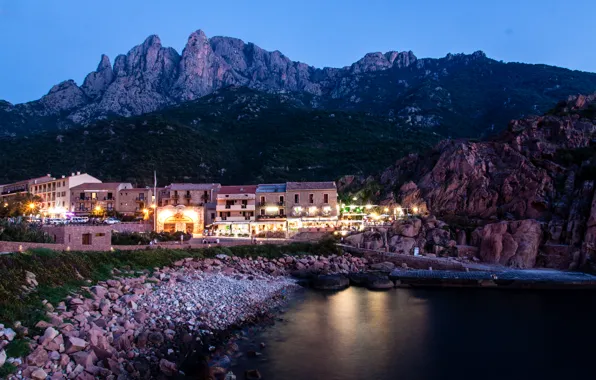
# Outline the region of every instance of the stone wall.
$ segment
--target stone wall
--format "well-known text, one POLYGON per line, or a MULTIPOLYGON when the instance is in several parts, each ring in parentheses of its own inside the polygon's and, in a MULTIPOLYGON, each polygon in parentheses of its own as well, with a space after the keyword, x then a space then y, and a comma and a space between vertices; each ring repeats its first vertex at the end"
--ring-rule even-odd
POLYGON ((76 250, 109 250, 111 243, 111 226, 103 225, 67 225, 63 226, 43 226, 44 231, 53 237, 56 244, 61 244, 69 249, 76 250))
POLYGON ((111 225, 111 230, 119 232, 136 232, 140 233, 147 232, 151 232, 153 229, 153 222, 151 221, 141 223, 122 223, 111 225))

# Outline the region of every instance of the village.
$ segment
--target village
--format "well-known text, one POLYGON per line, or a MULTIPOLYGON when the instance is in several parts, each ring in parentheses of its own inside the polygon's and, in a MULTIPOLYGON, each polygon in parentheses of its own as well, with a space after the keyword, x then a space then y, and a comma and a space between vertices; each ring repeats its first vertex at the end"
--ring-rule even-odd
POLYGON ((359 231, 368 226, 379 226, 391 224, 395 220, 418 212, 416 206, 410 209, 364 204, 355 197, 344 203, 339 200, 336 183, 332 181, 314 182, 292 182, 269 184, 227 186, 216 183, 175 183, 162 187, 137 187, 128 182, 105 182, 86 173, 77 172, 67 176, 53 177, 49 175, 0 186, 0 204, 6 209, 16 202, 25 203, 23 215, 28 221, 54 227, 65 225, 83 225, 100 229, 108 225, 116 231, 171 233, 183 232, 197 238, 208 236, 232 238, 274 238, 287 239, 301 233, 331 233, 347 235, 348 231, 359 231))

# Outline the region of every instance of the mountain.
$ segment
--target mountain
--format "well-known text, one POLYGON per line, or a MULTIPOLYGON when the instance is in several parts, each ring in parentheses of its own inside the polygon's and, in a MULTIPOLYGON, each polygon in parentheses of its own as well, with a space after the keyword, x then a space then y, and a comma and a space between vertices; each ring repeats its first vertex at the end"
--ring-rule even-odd
POLYGON ((370 53, 351 65, 341 68, 317 68, 291 60, 278 51, 268 52, 251 43, 228 37, 208 37, 199 30, 191 34, 181 55, 172 48, 163 47, 159 38, 153 35, 124 55, 117 56, 112 65, 108 56, 102 55, 97 69, 88 74, 80 87, 71 79, 58 84, 39 100, 16 105, 0 101, 0 135, 25 135, 37 131, 66 129, 78 124, 87 125, 94 121, 112 117, 141 115, 200 98, 228 86, 242 86, 268 93, 301 93, 309 96, 308 108, 316 109, 368 112, 381 116, 397 118, 407 125, 434 129, 447 136, 478 136, 496 133, 499 127, 514 118, 544 112, 559 100, 571 94, 596 92, 596 74, 574 71, 550 66, 500 62, 488 58, 480 51, 470 54, 451 54, 439 59, 418 59, 411 51, 379 53, 370 53))
POLYGON ((399 204, 403 207, 417 207, 467 231, 460 240, 479 247, 479 256, 484 261, 523 267, 542 266, 566 269, 589 268, 596 271, 596 95, 570 97, 544 115, 512 121, 501 135, 487 141, 443 140, 431 150, 421 154, 412 154, 398 161, 374 178, 345 177, 340 183, 346 197, 358 194, 363 198, 369 197, 384 204, 399 204))
POLYGON ((202 98, 141 116, 112 118, 60 131, 48 131, 26 136, 0 137, 0 183, 34 177, 38 173, 52 173, 58 175, 75 171, 85 171, 104 180, 128 181, 142 185, 152 185, 153 171, 157 170, 160 183, 183 181, 221 182, 228 184, 330 179, 349 173, 369 173, 386 166, 405 154, 429 148, 441 138, 433 132, 402 125, 396 119, 358 112, 314 110, 308 105, 312 97, 302 94, 271 94, 241 87, 227 87, 202 98))

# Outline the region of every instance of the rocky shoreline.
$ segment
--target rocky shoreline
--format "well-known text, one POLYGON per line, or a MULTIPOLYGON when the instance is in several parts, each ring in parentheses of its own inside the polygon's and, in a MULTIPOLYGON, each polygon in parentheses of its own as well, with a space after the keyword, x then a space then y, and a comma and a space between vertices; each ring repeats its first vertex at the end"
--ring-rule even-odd
MULTIPOLYGON (((176 262, 173 267, 157 268, 132 277, 133 271, 113 271, 114 278, 83 288, 80 294, 73 294, 55 306, 45 301, 46 320, 39 321, 34 329, 44 332, 29 339, 31 352, 24 358, 7 358, 6 362, 19 367, 8 379, 89 379, 164 378, 168 377, 234 379, 235 375, 228 371, 234 351, 234 342, 227 339, 234 336, 239 327, 273 319, 275 310, 280 307, 293 291, 299 288, 298 282, 288 276, 318 273, 324 277, 366 270, 366 260, 348 255, 284 257, 273 259, 232 257, 220 255, 215 259, 200 259, 190 258, 176 262)), ((14 328, 0 328, 0 351, 5 355, 3 348, 16 336, 28 336, 27 329, 16 322, 14 328)), ((244 375, 248 378, 259 378, 257 372, 244 375)))

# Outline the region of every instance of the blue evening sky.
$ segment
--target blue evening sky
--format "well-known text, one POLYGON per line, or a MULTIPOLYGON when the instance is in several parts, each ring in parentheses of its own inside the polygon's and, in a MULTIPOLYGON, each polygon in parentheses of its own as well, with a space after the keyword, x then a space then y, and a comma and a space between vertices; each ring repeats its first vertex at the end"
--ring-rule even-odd
POLYGON ((164 46, 170 46, 181 52, 190 33, 202 28, 209 37, 220 35, 236 37, 256 44, 267 50, 279 50, 292 59, 320 67, 326 66, 339 67, 349 65, 368 52, 395 50, 411 50, 419 57, 441 57, 449 53, 483 51, 490 57, 498 60, 548 64, 586 71, 596 71, 596 51, 593 41, 596 31, 596 0, 576 0, 571 3, 560 0, 314 0, 281 1, 249 0, 171 0, 167 1, 147 0, 0 0, 0 98, 16 103, 34 100, 45 94, 55 84, 67 79, 74 79, 80 85, 86 74, 95 69, 102 53, 108 54, 113 65, 115 55, 126 52, 152 34, 159 35, 164 46))

